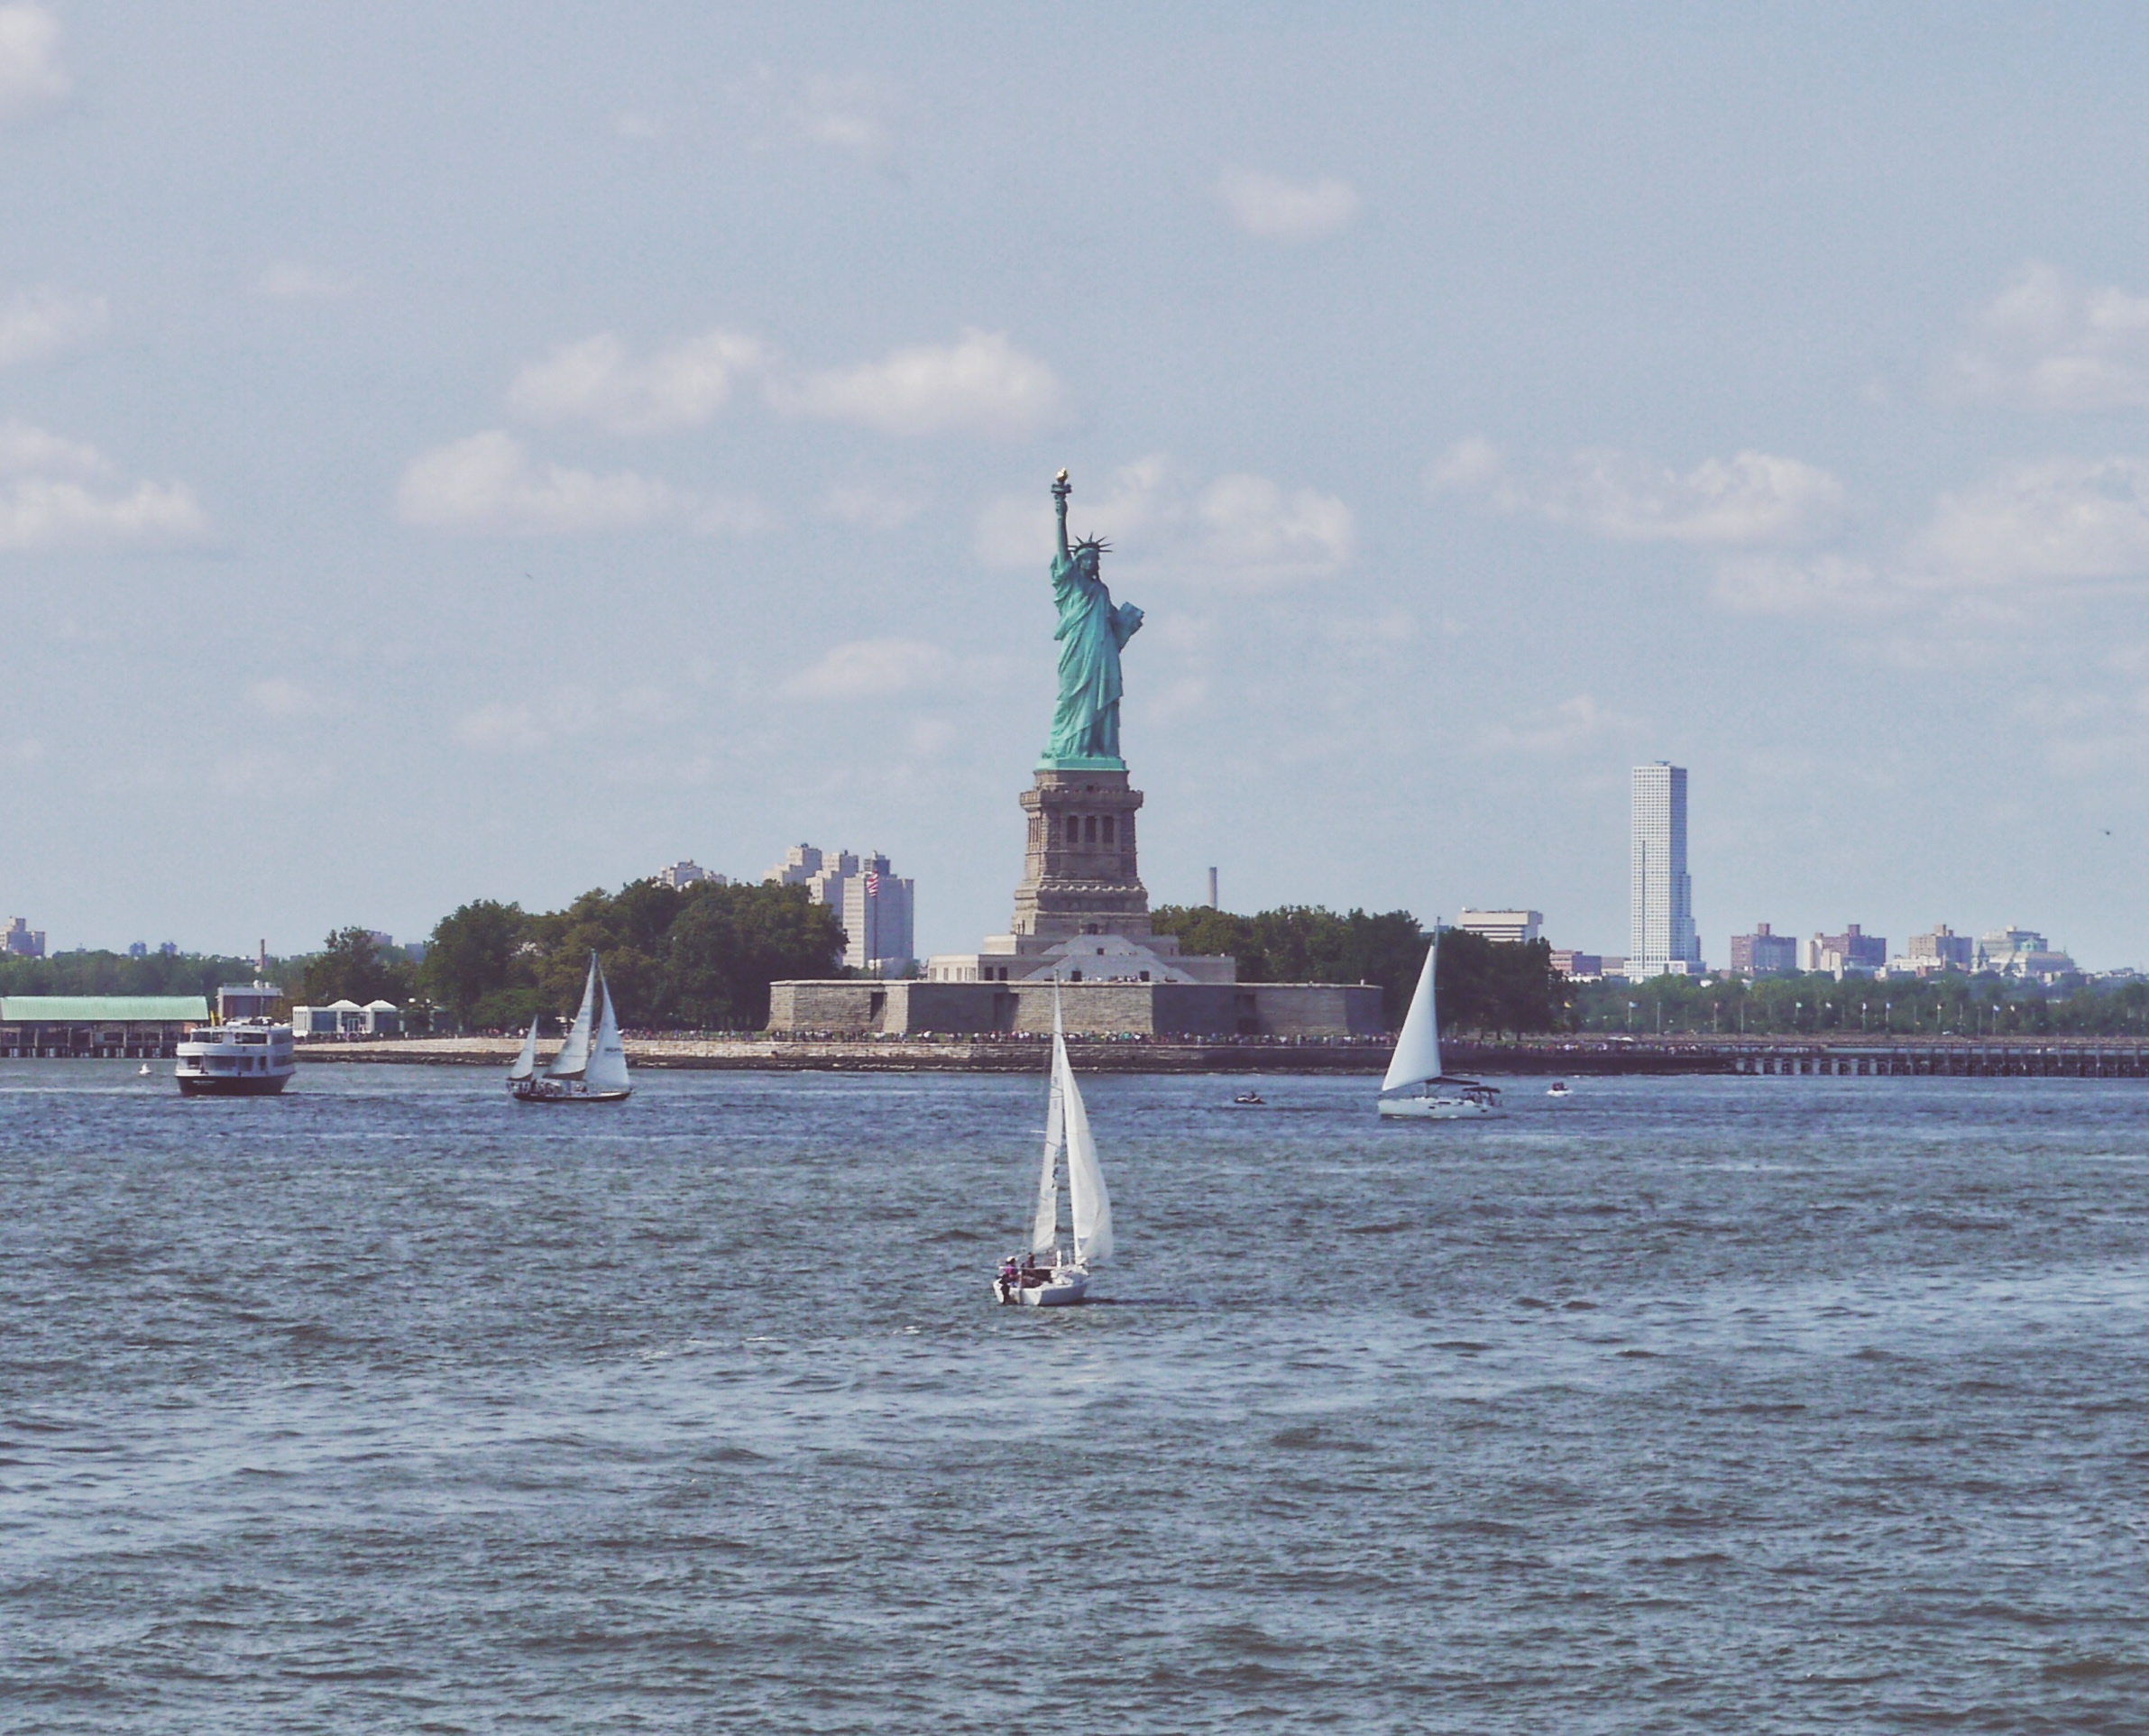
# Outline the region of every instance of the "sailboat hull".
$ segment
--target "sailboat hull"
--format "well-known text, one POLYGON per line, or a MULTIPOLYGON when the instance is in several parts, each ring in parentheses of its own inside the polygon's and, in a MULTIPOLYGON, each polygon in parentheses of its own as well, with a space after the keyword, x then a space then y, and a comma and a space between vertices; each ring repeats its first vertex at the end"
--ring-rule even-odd
POLYGON ((1382 1098, 1377 1104, 1382 1117, 1431 1120, 1502 1118, 1505 1114, 1497 1088, 1475 1084, 1442 1083, 1426 1093, 1382 1098))
POLYGON ((1063 1269, 1054 1271, 1041 1283, 1028 1285, 1010 1284, 1001 1280, 995 1280, 995 1297, 1003 1304, 1038 1307, 1070 1306, 1081 1302, 1086 1295, 1088 1273, 1080 1270, 1063 1269))
POLYGON ((589 1090, 582 1086, 541 1079, 511 1081, 508 1088, 515 1101, 523 1104, 587 1104, 624 1102, 631 1094, 630 1089, 609 1092, 589 1090))

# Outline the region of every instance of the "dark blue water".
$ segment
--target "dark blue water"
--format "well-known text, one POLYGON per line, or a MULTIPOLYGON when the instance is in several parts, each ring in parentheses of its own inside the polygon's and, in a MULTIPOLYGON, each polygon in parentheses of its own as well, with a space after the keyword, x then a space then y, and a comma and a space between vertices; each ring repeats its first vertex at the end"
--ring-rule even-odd
POLYGON ((281 1101, 185 1102, 115 1065, 12 1062, 0 1069, 0 1719, 8 1731, 2139 1731, 2149 1727, 2149 1090, 2123 1081, 1586 1080, 1565 1107, 1522 1084, 1502 1125, 1380 1126, 1364 1079, 1275 1079, 1266 1112, 1227 1108, 1235 1081, 1097 1079, 1088 1088, 1124 1245, 1094 1306, 1057 1315, 992 1307, 988 1278, 1024 1221, 1043 1102, 1038 1079, 649 1075, 624 1110, 518 1110, 482 1072, 312 1066, 281 1101))

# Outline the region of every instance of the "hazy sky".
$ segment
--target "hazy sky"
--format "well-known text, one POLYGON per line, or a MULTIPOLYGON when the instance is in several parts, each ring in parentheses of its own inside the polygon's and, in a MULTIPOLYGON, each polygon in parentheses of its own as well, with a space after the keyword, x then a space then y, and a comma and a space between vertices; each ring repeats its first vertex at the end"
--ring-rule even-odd
POLYGON ((1153 899, 1193 901, 1217 863, 1227 905, 1538 906, 1556 944, 1624 950, 1628 767, 1661 757, 1690 767, 1695 909, 1711 960, 1743 929, 2039 927, 2091 965, 2148 964, 2149 726, 2149 39, 2137 7, 1117 5, 0 5, 0 561, 7 589, 1 905, 69 944, 303 949, 350 921, 413 937, 471 896, 548 906, 684 857, 755 877, 795 840, 886 850, 917 883, 921 948, 953 951, 1006 928, 1052 681, 1048 481, 1072 470, 1076 527, 1113 539, 1106 576, 1149 618, 1127 652, 1125 728, 1153 899))

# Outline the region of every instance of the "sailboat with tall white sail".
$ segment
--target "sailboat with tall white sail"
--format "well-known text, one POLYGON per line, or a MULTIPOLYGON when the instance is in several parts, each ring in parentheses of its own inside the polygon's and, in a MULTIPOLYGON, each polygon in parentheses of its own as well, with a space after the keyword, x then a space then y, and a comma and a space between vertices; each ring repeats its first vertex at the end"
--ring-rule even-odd
POLYGON ((1378 1107, 1382 1116, 1435 1119, 1480 1118, 1503 1115, 1498 1088, 1475 1080, 1447 1076, 1442 1070, 1435 1000, 1435 983, 1437 935, 1426 956, 1403 1027, 1381 1088, 1378 1107))
POLYGON ((536 1019, 509 1075, 508 1088, 518 1103, 597 1103, 626 1101, 631 1091, 626 1057, 612 1001, 594 951, 577 1016, 557 1055, 541 1074, 536 1069, 537 1023, 536 1019))
POLYGON ((1084 1300, 1092 1266, 1110 1258, 1114 1245, 1111 1207, 1085 1106, 1069 1058, 1055 987, 1054 1025, 1048 1118, 1039 1188, 1027 1251, 1005 1261, 995 1281, 995 1295, 1004 1304, 1044 1307, 1070 1305, 1084 1300), (1064 1167, 1071 1232, 1066 1245, 1060 1240, 1060 1177, 1064 1167))

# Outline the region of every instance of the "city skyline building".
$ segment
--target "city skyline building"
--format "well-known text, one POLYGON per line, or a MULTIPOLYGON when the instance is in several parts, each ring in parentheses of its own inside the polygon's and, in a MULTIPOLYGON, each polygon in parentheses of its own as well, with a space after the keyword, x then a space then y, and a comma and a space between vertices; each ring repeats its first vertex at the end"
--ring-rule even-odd
POLYGON ((805 842, 787 849, 785 859, 764 874, 764 883, 804 885, 812 901, 835 911, 845 932, 844 966, 875 976, 902 976, 916 963, 914 942, 914 880, 896 877, 885 853, 825 852, 805 842))
POLYGON ((1521 909, 1483 910, 1465 907, 1452 926, 1491 941, 1504 943, 1521 943, 1539 939, 1543 919, 1541 911, 1521 909))
POLYGON ((718 886, 730 885, 728 876, 701 867, 689 858, 663 868, 652 877, 670 889, 679 890, 698 883, 709 883, 718 886))
POLYGON ((1851 923, 1841 934, 1831 935, 1818 932, 1801 944, 1801 965, 1805 971, 1827 973, 1841 978, 1846 975, 1868 974, 1886 965, 1887 954, 1886 937, 1865 935, 1860 924, 1851 923))
POLYGON ((1798 943, 1795 936, 1775 934, 1768 923, 1757 923, 1752 932, 1730 938, 1728 968, 1733 974, 1750 978, 1794 972, 1798 969, 1798 943))
POLYGON ((1970 936, 1955 934, 1946 923, 1936 923, 1931 932, 1912 935, 1906 943, 1905 962, 1912 970, 1971 969, 1975 964, 1976 942, 1970 936))
POLYGON ((1687 866, 1688 787, 1686 768, 1661 760, 1632 767, 1630 793, 1630 917, 1626 976, 1639 980, 1665 974, 1697 975, 1703 967, 1692 903, 1691 882, 1687 866))

